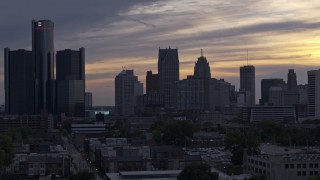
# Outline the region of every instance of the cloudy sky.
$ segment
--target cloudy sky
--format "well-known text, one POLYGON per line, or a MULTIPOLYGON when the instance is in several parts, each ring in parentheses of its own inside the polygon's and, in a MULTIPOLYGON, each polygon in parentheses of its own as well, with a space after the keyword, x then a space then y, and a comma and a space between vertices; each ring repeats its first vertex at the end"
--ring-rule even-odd
MULTIPOLYGON (((204 49, 204 54, 210 63, 212 76, 216 78, 222 78, 239 88, 239 67, 246 64, 247 48, 249 52, 249 64, 256 66, 256 89, 257 99, 260 98, 260 82, 262 78, 285 78, 289 68, 294 68, 297 73, 299 83, 306 83, 308 70, 318 69, 320 64, 320 0, 189 0, 64 0, 11 0, 1 2, 0 11, 0 44, 2 48, 9 47, 13 50, 18 49, 31 49, 31 20, 50 19, 55 23, 55 50, 86 48, 86 90, 93 92, 93 105, 114 105, 114 77, 121 71, 124 66, 128 69, 133 69, 141 81, 145 81, 146 70, 157 72, 157 58, 158 48, 178 47, 180 62, 180 79, 184 78, 189 74, 193 74, 194 64, 200 54, 200 48, 204 49)), ((4 104, 3 67, 3 51, 0 52, 0 103, 4 104)))

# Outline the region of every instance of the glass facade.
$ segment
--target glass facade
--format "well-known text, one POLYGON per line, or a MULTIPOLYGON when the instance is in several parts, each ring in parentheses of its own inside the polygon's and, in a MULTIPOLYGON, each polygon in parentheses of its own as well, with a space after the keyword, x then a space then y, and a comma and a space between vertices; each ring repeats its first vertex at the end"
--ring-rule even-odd
POLYGON ((34 78, 33 80, 34 72, 34 62, 32 56, 32 52, 24 50, 10 51, 10 48, 5 48, 5 92, 6 114, 14 114, 18 115, 25 114, 30 115, 36 113, 34 108, 35 104, 34 97, 34 78))
POLYGON ((42 110, 46 110, 50 112, 54 112, 55 93, 54 90, 54 23, 49 20, 41 20, 37 21, 33 20, 32 23, 32 47, 33 55, 35 62, 35 109, 38 114, 42 110))

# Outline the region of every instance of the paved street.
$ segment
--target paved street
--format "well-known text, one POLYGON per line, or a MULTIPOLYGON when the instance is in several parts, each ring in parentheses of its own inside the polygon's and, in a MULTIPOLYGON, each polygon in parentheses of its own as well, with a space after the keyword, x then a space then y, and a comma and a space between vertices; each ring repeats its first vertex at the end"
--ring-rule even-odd
POLYGON ((81 153, 77 150, 73 144, 69 142, 68 138, 64 137, 63 140, 65 144, 65 146, 67 150, 71 156, 73 160, 72 163, 71 167, 71 171, 76 174, 77 173, 83 171, 93 172, 95 175, 97 180, 103 180, 103 178, 101 178, 98 172, 94 169, 92 169, 86 160, 82 158, 82 157, 81 153))

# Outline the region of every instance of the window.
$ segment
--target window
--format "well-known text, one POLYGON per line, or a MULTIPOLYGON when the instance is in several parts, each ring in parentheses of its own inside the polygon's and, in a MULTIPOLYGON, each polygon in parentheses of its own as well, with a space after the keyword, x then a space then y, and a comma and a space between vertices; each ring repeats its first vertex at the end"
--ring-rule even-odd
POLYGON ((310 171, 310 176, 313 176, 313 171, 310 171))
POLYGON ((299 176, 301 176, 301 171, 298 171, 297 174, 299 176))
POLYGON ((286 169, 290 167, 289 166, 288 164, 285 164, 285 167, 286 169))
POLYGON ((303 164, 302 167, 305 168, 306 168, 306 164, 303 164))
POLYGON ((297 164, 297 168, 301 168, 301 164, 297 164))
POLYGON ((264 161, 263 164, 264 168, 266 165, 266 163, 264 161))
POLYGON ((309 168, 313 168, 313 164, 311 162, 309 165, 309 168))
POLYGON ((306 171, 302 171, 302 176, 306 176, 306 171))
POLYGON ((318 163, 315 163, 315 168, 318 168, 318 163))
POLYGON ((290 164, 290 168, 294 168, 294 164, 290 164))
POLYGON ((318 175, 318 171, 314 171, 314 174, 317 175, 318 175))

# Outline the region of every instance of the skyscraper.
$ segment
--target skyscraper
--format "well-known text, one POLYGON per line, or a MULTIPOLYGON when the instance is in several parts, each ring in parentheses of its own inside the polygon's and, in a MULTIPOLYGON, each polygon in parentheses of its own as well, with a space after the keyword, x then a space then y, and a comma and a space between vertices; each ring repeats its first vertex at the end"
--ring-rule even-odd
POLYGON ((201 49, 201 56, 200 56, 195 64, 194 71, 194 78, 201 79, 210 79, 211 77, 211 72, 210 68, 209 63, 206 58, 206 57, 203 56, 203 52, 201 49))
POLYGON ((255 105, 255 67, 250 65, 245 66, 241 67, 240 68, 240 91, 248 91, 250 95, 250 99, 251 103, 246 103, 249 105, 255 105))
POLYGON ((25 114, 30 115, 35 114, 34 88, 34 61, 32 57, 32 52, 24 50, 10 51, 10 48, 4 48, 4 58, 5 60, 4 65, 5 79, 4 77, 5 85, 5 102, 6 114, 13 114, 18 115, 25 114))
POLYGON ((205 98, 208 99, 208 97, 205 97, 204 92, 205 94, 204 87, 204 79, 199 79, 195 78, 192 76, 187 76, 187 79, 179 80, 177 83, 177 109, 180 110, 201 110, 205 109, 205 98))
POLYGON ((165 107, 175 107, 176 105, 176 83, 179 79, 179 64, 178 49, 171 49, 169 46, 169 49, 159 49, 158 63, 158 67, 159 89, 160 93, 163 94, 165 107))
POLYGON ((210 93, 210 85, 211 73, 209 62, 207 61, 206 57, 203 56, 203 51, 201 48, 201 56, 200 56, 195 64, 194 71, 194 80, 198 86, 196 87, 202 87, 199 89, 203 89, 203 93, 200 93, 201 96, 196 99, 198 99, 203 103, 203 107, 201 108, 208 110, 210 109, 210 97, 209 99, 210 93))
POLYGON ((134 113, 135 100, 136 96, 144 94, 143 93, 143 84, 138 81, 138 77, 134 75, 134 71, 132 70, 122 70, 115 78, 115 103, 116 113, 119 115, 127 116, 135 114, 134 113))
POLYGON ((297 89, 298 85, 297 87, 297 81, 296 72, 295 74, 294 69, 289 69, 289 71, 287 77, 287 90, 290 90, 297 89))
POLYGON ((216 110, 217 107, 223 107, 230 106, 230 96, 232 89, 233 91, 233 86, 229 83, 225 81, 223 80, 225 79, 219 79, 212 78, 209 83, 210 94, 209 99, 210 97, 210 110, 216 110))
POLYGON ((153 74, 152 71, 147 71, 146 80, 146 94, 148 94, 154 92, 158 92, 158 74, 153 74))
POLYGON ((316 70, 308 71, 308 111, 308 115, 311 116, 316 117, 320 117, 320 69, 318 70, 316 70))
POLYGON ((85 108, 88 109, 92 108, 92 92, 85 92, 85 108))
POLYGON ((297 79, 296 74, 293 69, 289 69, 287 77, 287 91, 286 89, 284 99, 284 103, 286 106, 290 106, 295 105, 299 103, 299 91, 297 83, 297 79))
POLYGON ((268 100, 271 105, 276 106, 283 106, 285 105, 284 101, 285 97, 283 96, 285 96, 285 92, 282 88, 282 87, 277 86, 275 87, 270 87, 269 90, 269 96, 268 100))
POLYGON ((286 90, 286 84, 283 79, 262 79, 261 82, 261 97, 260 104, 263 105, 264 105, 269 102, 269 91, 271 87, 280 87, 284 90, 286 90))
POLYGON ((33 20, 32 23, 32 47, 33 57, 35 61, 35 109, 36 113, 40 113, 41 110, 46 110, 50 112, 54 112, 55 103, 54 80, 54 24, 49 20, 41 20, 37 21, 33 20))
POLYGON ((68 49, 60 51, 57 51, 56 58, 56 81, 57 99, 56 97, 57 105, 57 114, 64 113, 68 116, 72 116, 81 117, 85 116, 85 55, 85 49, 80 47, 79 51, 72 50, 68 49))

